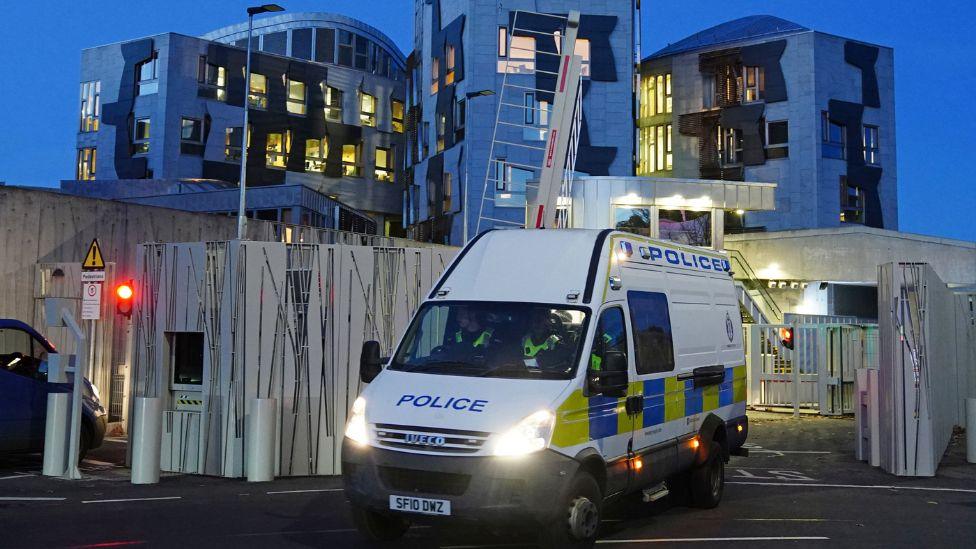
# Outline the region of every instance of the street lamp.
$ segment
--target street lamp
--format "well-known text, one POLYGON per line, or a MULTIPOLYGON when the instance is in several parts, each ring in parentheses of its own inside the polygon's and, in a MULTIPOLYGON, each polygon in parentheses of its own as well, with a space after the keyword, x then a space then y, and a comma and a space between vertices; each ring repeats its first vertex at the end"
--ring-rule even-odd
POLYGON ((241 137, 242 141, 241 169, 239 187, 238 239, 243 240, 245 236, 246 220, 245 210, 246 170, 248 144, 248 119, 251 69, 251 44, 253 25, 253 16, 257 14, 284 11, 284 8, 276 4, 265 4, 260 6, 247 8, 248 20, 248 28, 246 48, 246 58, 244 100, 244 112, 242 133, 241 137))
MULTIPOLYGON (((469 204, 468 195, 468 173, 469 171, 466 166, 465 170, 463 186, 463 199, 464 203, 463 208, 463 239, 465 246, 468 242, 468 235, 469 231, 468 224, 468 209, 469 204)), ((470 100, 478 97, 495 95, 494 90, 488 89, 483 89, 478 91, 468 92, 465 94, 466 98, 470 100)))

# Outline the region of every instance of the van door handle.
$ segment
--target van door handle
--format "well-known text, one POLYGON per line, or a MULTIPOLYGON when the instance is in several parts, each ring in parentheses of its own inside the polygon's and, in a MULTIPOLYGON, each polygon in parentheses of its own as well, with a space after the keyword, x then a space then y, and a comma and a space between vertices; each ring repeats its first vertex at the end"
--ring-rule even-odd
POLYGON ((644 405, 644 399, 643 395, 635 395, 627 398, 625 402, 625 409, 628 415, 635 415, 643 411, 644 405))

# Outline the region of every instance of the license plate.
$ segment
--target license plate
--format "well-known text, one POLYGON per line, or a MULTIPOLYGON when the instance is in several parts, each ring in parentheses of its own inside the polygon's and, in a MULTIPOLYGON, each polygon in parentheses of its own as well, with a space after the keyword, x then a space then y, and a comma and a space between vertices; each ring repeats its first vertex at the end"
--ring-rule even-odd
POLYGON ((451 510, 450 501, 444 500, 403 496, 391 495, 388 500, 391 510, 433 515, 451 515, 451 510))

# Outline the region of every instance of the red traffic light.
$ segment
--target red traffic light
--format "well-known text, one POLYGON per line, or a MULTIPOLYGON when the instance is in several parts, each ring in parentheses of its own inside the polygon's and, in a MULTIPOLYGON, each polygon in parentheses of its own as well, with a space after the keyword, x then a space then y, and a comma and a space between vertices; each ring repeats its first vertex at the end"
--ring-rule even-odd
POLYGON ((134 286, 131 279, 127 281, 119 284, 115 287, 116 303, 116 313, 128 318, 131 317, 132 309, 132 299, 134 295, 134 286))

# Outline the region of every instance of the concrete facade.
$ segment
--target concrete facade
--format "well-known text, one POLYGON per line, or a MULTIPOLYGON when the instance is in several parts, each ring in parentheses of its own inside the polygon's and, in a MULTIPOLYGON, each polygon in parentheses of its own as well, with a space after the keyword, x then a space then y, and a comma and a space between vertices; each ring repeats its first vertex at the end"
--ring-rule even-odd
MULTIPOLYGON (((485 0, 418 0, 414 2, 414 51, 407 63, 411 118, 416 121, 408 136, 413 176, 408 208, 417 239, 460 244, 466 232, 472 238, 478 229, 479 215, 521 223, 525 219, 524 195, 516 190, 506 202, 496 201, 494 182, 485 194, 489 165, 489 156, 505 70, 499 51, 499 29, 512 29, 515 10, 564 15, 571 10, 581 11, 580 37, 590 40, 591 75, 583 81, 583 111, 588 136, 580 148, 576 171, 595 176, 625 176, 633 174, 633 125, 632 62, 634 19, 630 2, 566 0, 505 0, 501 2, 485 0), (446 46, 451 46, 459 59, 451 84, 444 78, 446 46), (442 150, 438 150, 437 123, 442 114, 452 123, 442 150), (432 58, 439 58, 440 81, 436 93, 432 93, 432 58), (465 102, 463 120, 451 112, 458 101, 465 102), (467 93, 491 90, 495 95, 466 97, 467 93), (466 209, 468 230, 463 229, 466 209), (482 212, 482 196, 488 197, 482 212)), ((531 165, 541 165, 541 154, 515 146, 495 147, 493 158, 531 165)), ((498 139, 541 147, 539 132, 517 128, 501 128, 498 139)), ((508 82, 531 89, 536 87, 538 74, 508 74, 508 82)), ((526 16, 515 24, 521 28, 541 28, 550 22, 543 16, 526 16)), ((516 95, 506 88, 504 102, 523 104, 523 92, 516 95)), ((541 65, 545 55, 537 52, 533 63, 541 65)), ((537 40, 555 41, 543 35, 534 35, 537 40)), ((481 224, 481 231, 493 226, 490 222, 481 224)))
MULTIPOLYGON (((672 112, 650 113, 644 105, 637 124, 641 127, 671 124, 673 161, 670 168, 658 169, 640 157, 638 175, 690 178, 706 177, 778 183, 776 211, 747 213, 743 225, 770 231, 842 226, 852 222, 841 221, 841 177, 861 189, 862 224, 896 231, 898 226, 894 99, 894 54, 891 48, 863 43, 815 31, 769 16, 754 16, 726 23, 692 36, 647 57, 642 64, 641 103, 647 103, 648 80, 658 75, 671 75, 672 112), (706 71, 714 69, 715 59, 724 59, 722 67, 731 66, 741 80, 744 61, 764 66, 766 99, 750 102, 743 100, 740 80, 735 96, 725 101, 705 97, 716 92, 706 71), (752 147, 760 157, 724 163, 713 143, 706 146, 701 140, 718 141, 714 124, 724 122, 746 130, 743 153, 750 150, 749 124, 759 125, 752 147), (822 115, 841 121, 843 106, 864 111, 857 128, 847 128, 847 160, 832 158, 823 152, 822 115), (879 128, 879 162, 865 167, 861 143, 862 125, 879 128), (788 157, 768 146, 768 124, 786 121, 788 129, 788 157), (860 48, 876 53, 872 78, 866 70, 849 61, 860 48), (863 80, 875 81, 879 101, 875 107, 863 80), (773 89, 773 72, 781 72, 783 88, 773 89), (781 47, 781 57, 769 51, 781 47)), ((649 153, 646 136, 639 132, 641 156, 649 153)))
MULTIPOLYGON (((258 19, 251 73, 266 75, 265 107, 251 107, 251 128, 248 155, 248 186, 302 184, 361 211, 369 212, 382 230, 402 228, 403 160, 403 120, 393 121, 393 102, 404 105, 403 80, 404 57, 389 39, 371 27, 348 18, 323 14, 292 14, 258 19), (327 139, 327 154, 321 154, 322 171, 313 171, 307 158, 314 156, 309 139, 327 139), (286 81, 304 83, 301 112, 293 112, 286 81), (336 106, 339 119, 325 117, 326 86, 342 91, 336 106), (376 99, 369 124, 361 112, 364 94, 376 99), (274 151, 272 134, 284 134, 282 151, 274 151), (351 162, 343 156, 343 145, 356 147, 351 162), (283 165, 272 165, 270 152, 284 155, 283 165), (339 42, 347 37, 354 42, 347 48, 339 42), (345 51, 354 59, 346 64, 345 51), (326 37, 334 41, 326 48, 326 37)), ((239 25, 210 33, 211 40, 170 33, 87 49, 82 52, 81 82, 98 82, 98 124, 94 129, 83 119, 77 139, 79 164, 75 179, 118 180, 141 178, 176 181, 206 179, 237 183, 240 169, 240 129, 236 135, 237 151, 228 151, 228 129, 242 128, 244 96, 244 50, 238 46, 239 25), (156 56, 156 79, 148 86, 139 86, 137 71, 150 56, 156 56), (97 159, 93 173, 86 173, 82 164, 84 149, 96 149, 97 159), (220 84, 205 81, 205 64, 221 71, 220 84), (200 123, 196 137, 186 138, 183 118, 200 123), (148 140, 136 135, 138 120, 149 120, 148 140)))

